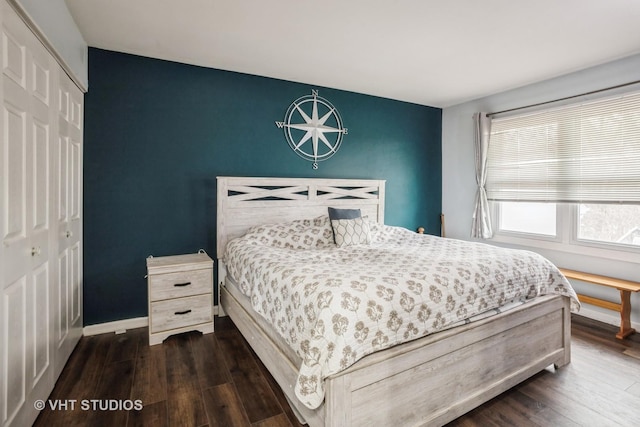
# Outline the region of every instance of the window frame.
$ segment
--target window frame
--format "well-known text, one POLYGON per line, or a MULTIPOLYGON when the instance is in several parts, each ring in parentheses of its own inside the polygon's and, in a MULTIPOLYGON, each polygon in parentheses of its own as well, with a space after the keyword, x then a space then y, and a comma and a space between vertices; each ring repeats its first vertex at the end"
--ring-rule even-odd
POLYGON ((578 204, 572 203, 556 203, 556 237, 554 238, 546 235, 506 231, 498 229, 500 211, 498 202, 490 202, 493 215, 492 221, 494 229, 494 236, 490 239, 495 242, 534 248, 546 249, 575 254, 607 259, 638 263, 640 258, 640 246, 604 242, 578 239, 578 229, 579 213, 578 204))
MULTIPOLYGON (((542 234, 531 232, 523 232, 501 229, 500 226, 502 214, 501 202, 489 202, 493 204, 492 212, 494 235, 510 236, 517 239, 529 239, 553 242, 561 242, 561 239, 563 219, 560 214, 559 203, 556 203, 556 232, 555 236, 552 235, 542 234)), ((512 202, 516 204, 520 202, 512 202)))
POLYGON ((640 245, 634 245, 617 243, 586 239, 581 239, 578 237, 579 209, 578 204, 571 204, 572 216, 574 220, 572 234, 570 243, 575 245, 620 251, 635 253, 640 254, 640 245))

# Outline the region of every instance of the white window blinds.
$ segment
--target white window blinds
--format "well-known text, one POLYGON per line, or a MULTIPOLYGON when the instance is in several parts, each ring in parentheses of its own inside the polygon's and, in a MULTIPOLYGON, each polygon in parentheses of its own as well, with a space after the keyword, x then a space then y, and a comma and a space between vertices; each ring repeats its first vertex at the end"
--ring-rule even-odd
POLYGON ((486 188, 489 200, 512 201, 580 202, 603 203, 640 203, 640 92, 614 98, 586 102, 514 117, 493 120, 488 156, 486 188))

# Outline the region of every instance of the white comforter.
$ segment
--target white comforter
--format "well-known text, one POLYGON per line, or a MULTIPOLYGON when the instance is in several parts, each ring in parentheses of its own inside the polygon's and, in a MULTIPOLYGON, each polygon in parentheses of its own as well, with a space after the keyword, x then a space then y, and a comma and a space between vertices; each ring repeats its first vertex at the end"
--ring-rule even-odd
POLYGON ((241 291, 250 298, 253 308, 271 323, 278 332, 302 359, 295 391, 298 398, 309 408, 317 408, 324 399, 323 379, 346 368, 367 354, 444 329, 457 322, 514 301, 523 300, 546 294, 569 295, 574 311, 579 308, 577 297, 567 280, 550 261, 533 252, 508 249, 482 244, 417 234, 403 228, 372 225, 373 240, 371 244, 338 248, 332 243, 330 222, 324 218, 282 224, 255 227, 242 237, 231 241, 226 248, 225 260, 228 274, 237 282, 241 291))

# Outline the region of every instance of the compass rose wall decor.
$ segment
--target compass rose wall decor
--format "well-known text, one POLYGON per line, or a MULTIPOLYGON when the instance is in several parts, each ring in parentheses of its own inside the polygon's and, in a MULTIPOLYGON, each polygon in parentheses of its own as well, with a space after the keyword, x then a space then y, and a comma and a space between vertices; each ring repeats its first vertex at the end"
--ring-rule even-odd
POLYGON ((327 100, 319 96, 317 90, 312 90, 312 94, 298 98, 289 107, 282 122, 278 121, 275 122, 278 127, 284 130, 285 137, 292 150, 302 158, 312 162, 313 169, 318 169, 318 162, 326 160, 333 156, 340 147, 343 137, 349 131, 344 126, 340 115, 334 106, 327 100))

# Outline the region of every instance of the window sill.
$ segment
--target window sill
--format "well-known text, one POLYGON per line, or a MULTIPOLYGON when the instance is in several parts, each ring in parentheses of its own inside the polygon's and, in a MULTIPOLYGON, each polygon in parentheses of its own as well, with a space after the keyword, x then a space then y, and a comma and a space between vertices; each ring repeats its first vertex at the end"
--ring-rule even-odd
POLYGON ((550 250, 572 254, 583 255, 603 259, 628 262, 636 264, 640 264, 640 250, 621 248, 612 249, 605 244, 601 245, 596 243, 570 243, 553 240, 540 235, 540 238, 502 233, 497 233, 489 240, 499 244, 516 245, 525 249, 541 249, 550 250))

